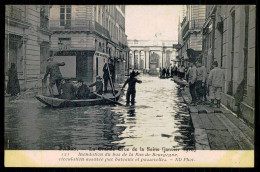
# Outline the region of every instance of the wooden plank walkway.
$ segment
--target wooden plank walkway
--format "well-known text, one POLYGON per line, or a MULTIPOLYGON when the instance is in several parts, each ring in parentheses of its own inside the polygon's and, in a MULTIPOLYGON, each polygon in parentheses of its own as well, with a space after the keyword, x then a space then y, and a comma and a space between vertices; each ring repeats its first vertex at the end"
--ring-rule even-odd
POLYGON ((190 105, 191 97, 189 93, 189 89, 186 87, 182 91, 182 95, 184 102, 188 104, 188 109, 190 113, 192 122, 194 128, 195 144, 195 148, 198 150, 254 150, 254 130, 248 126, 241 120, 235 116, 228 110, 222 107, 218 108, 214 107, 210 107, 209 105, 200 105, 192 106, 190 105))

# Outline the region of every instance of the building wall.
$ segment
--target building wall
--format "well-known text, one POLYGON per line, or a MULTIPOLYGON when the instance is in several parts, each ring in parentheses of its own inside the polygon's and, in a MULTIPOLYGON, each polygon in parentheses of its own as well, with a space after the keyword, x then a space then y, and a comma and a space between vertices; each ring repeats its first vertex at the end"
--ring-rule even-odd
MULTIPOLYGON (((245 35, 245 25, 246 21, 245 16, 245 5, 220 5, 222 6, 217 6, 215 14, 216 16, 216 21, 215 32, 214 39, 209 41, 214 41, 214 49, 205 47, 207 48, 202 51, 209 54, 214 50, 214 60, 218 62, 219 66, 225 71, 225 85, 223 90, 222 99, 222 103, 230 109, 238 114, 242 118, 246 120, 249 124, 253 124, 254 122, 255 84, 255 20, 256 10, 255 6, 249 5, 249 16, 248 35, 245 35), (248 38, 248 52, 247 73, 247 77, 246 94, 242 95, 242 102, 236 105, 237 99, 235 98, 238 93, 238 87, 240 90, 242 80, 244 79, 244 70, 245 46, 245 38, 248 38), (234 39, 233 73, 233 81, 231 81, 232 69, 232 18, 231 14, 233 11, 235 14, 234 39), (223 33, 220 32, 217 28, 217 23, 223 20, 223 33), (224 51, 221 55, 221 48, 224 51), (220 39, 223 34, 223 40, 220 39), (221 63, 221 58, 222 60, 222 66, 221 63), (232 89, 232 92, 229 91, 232 89)), ((209 7, 209 11, 213 9, 213 7, 209 7)), ((209 61, 211 62, 210 59, 206 59, 209 61)), ((206 68, 209 70, 209 67, 206 68)))
MULTIPOLYGON (((22 89, 26 89, 34 87, 39 87, 38 83, 40 79, 41 58, 40 48, 43 42, 48 48, 49 40, 49 35, 42 31, 40 25, 40 15, 41 5, 12 5, 16 9, 20 9, 21 11, 20 15, 22 15, 21 20, 29 27, 22 28, 18 25, 10 25, 10 18, 8 18, 9 14, 6 14, 5 31, 5 35, 6 43, 8 43, 9 35, 10 34, 18 35, 22 37, 21 42, 19 45, 17 57, 18 76, 20 85, 22 89)), ((7 12, 11 7, 11 5, 7 5, 6 8, 7 12)), ((8 50, 5 54, 8 56, 8 50)), ((10 68, 7 65, 6 68, 10 68)))

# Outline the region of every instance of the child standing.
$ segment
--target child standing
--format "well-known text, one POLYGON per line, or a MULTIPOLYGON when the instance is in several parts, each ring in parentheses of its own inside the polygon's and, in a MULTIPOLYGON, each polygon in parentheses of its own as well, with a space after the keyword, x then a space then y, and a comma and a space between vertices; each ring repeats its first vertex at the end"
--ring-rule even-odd
POLYGON ((130 75, 130 78, 127 79, 124 84, 122 88, 123 90, 126 85, 128 82, 128 88, 126 96, 127 103, 125 104, 129 105, 130 99, 130 95, 131 97, 131 104, 133 105, 135 104, 136 88, 135 89, 136 83, 141 83, 143 82, 135 78, 137 76, 133 71, 130 75))

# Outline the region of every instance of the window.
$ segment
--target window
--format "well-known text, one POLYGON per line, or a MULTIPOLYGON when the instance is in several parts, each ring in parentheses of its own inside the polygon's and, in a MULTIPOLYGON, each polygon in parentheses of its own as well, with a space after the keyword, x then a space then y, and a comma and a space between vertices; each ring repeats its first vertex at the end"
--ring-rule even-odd
POLYGON ((61 5, 60 8, 60 26, 66 26, 64 25, 68 26, 71 26, 71 5, 61 5))

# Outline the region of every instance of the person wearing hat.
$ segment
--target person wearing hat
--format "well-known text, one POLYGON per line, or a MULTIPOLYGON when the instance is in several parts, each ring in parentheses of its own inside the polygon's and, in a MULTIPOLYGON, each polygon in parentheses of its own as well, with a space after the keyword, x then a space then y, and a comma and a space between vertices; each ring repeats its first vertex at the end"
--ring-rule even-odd
POLYGON ((143 82, 135 78, 138 74, 137 74, 133 71, 132 73, 131 71, 130 78, 127 79, 124 84, 122 88, 122 91, 126 85, 127 84, 128 84, 128 88, 126 96, 126 100, 127 100, 126 104, 129 105, 130 99, 130 95, 131 97, 131 104, 133 105, 135 104, 136 88, 136 83, 141 83, 143 82))
POLYGON ((206 76, 207 74, 205 66, 202 66, 202 64, 200 60, 198 60, 196 64, 197 67, 195 87, 196 87, 196 94, 198 99, 198 103, 203 103, 203 100, 202 100, 204 96, 206 85, 205 86, 206 80, 206 76))
POLYGON ((103 72, 104 86, 104 90, 105 94, 107 92, 107 88, 108 82, 110 79, 111 77, 112 79, 111 83, 112 81, 114 84, 114 67, 112 63, 111 59, 108 59, 108 65, 106 62, 103 68, 103 72), (109 75, 110 72, 110 77, 109 75), (109 72, 108 70, 109 68, 109 72))
POLYGON ((61 93, 61 99, 65 99, 70 100, 76 99, 75 92, 76 94, 76 90, 72 83, 68 80, 70 79, 63 79, 65 78, 61 79, 61 87, 60 85, 61 93))
POLYGON ((215 99, 217 100, 217 106, 219 109, 220 105, 221 97, 220 93, 221 93, 223 85, 224 85, 224 80, 225 78, 224 71, 218 67, 218 63, 219 62, 215 61, 213 63, 213 69, 210 71, 208 80, 208 84, 210 92, 210 96, 211 102, 210 106, 213 107, 215 99))
POLYGON ((197 77, 196 74, 196 66, 194 61, 191 61, 190 66, 191 64, 191 67, 189 71, 188 80, 189 86, 189 90, 192 98, 191 105, 196 105, 196 100, 197 100, 195 87, 196 77, 197 77))
MULTIPOLYGON (((96 76, 96 82, 95 82, 88 86, 91 87, 96 86, 96 92, 98 95, 102 95, 103 93, 103 85, 102 78, 100 76, 96 76)), ((89 97, 92 99, 96 98, 97 96, 96 95, 92 93, 89 97)))
POLYGON ((50 75, 49 84, 49 90, 52 97, 53 95, 53 87, 56 83, 56 85, 59 95, 61 95, 60 82, 61 84, 62 75, 60 71, 59 66, 64 66, 65 64, 64 62, 60 63, 55 61, 53 61, 53 57, 52 56, 47 59, 47 61, 46 72, 43 78, 44 82, 49 74, 50 75))
POLYGON ((85 84, 84 83, 82 79, 79 79, 78 82, 78 87, 76 95, 78 99, 88 99, 90 94, 90 90, 88 86, 85 84))

